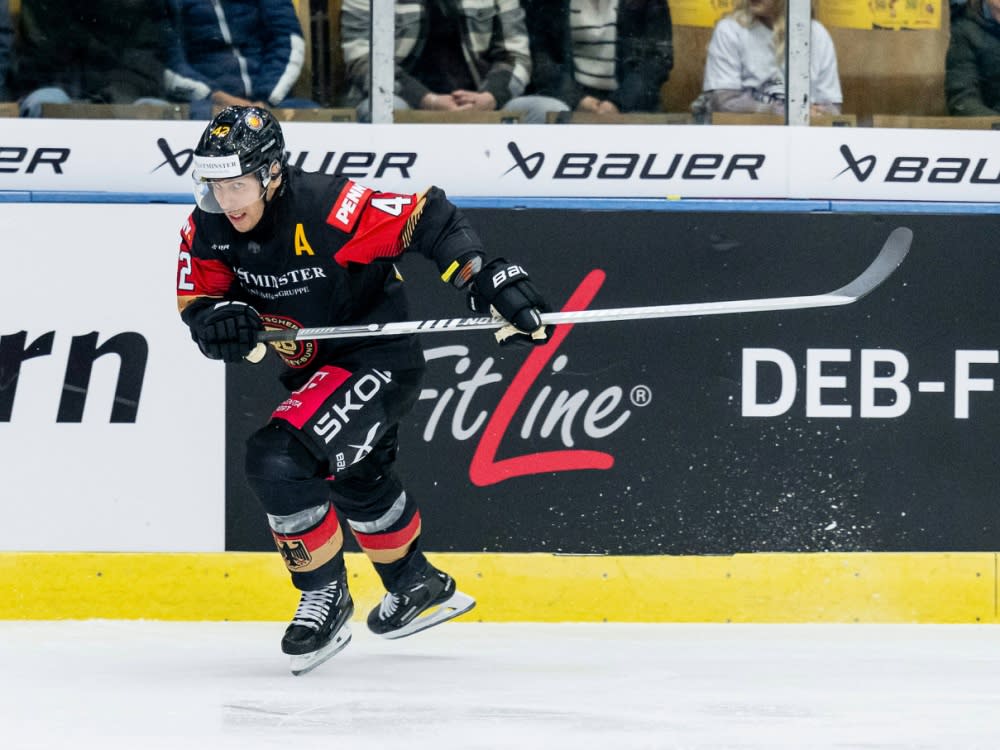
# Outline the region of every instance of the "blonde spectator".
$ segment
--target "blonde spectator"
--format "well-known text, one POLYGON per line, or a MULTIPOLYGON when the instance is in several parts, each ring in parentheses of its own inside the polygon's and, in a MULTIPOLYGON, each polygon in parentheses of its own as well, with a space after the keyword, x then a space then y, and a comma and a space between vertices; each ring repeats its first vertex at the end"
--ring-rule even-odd
MULTIPOLYGON (((786 0, 736 0, 733 11, 717 23, 709 45, 702 94, 691 107, 696 115, 703 115, 714 111, 737 112, 765 112, 784 114, 786 90, 786 0)), ((810 97, 812 114, 840 114, 842 99, 835 49, 829 33, 817 20, 811 22, 810 53, 810 97)))

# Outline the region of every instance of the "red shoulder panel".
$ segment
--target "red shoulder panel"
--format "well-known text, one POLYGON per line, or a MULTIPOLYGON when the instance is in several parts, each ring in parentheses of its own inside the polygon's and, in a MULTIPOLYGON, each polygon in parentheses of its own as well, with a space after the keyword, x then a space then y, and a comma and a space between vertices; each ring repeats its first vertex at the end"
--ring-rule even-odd
POLYGON ((406 248, 409 243, 415 219, 415 213, 420 203, 418 196, 370 191, 365 197, 367 202, 359 208, 354 223, 353 235, 334 256, 337 263, 345 267, 351 262, 365 264, 381 259, 391 259, 399 256, 406 248))

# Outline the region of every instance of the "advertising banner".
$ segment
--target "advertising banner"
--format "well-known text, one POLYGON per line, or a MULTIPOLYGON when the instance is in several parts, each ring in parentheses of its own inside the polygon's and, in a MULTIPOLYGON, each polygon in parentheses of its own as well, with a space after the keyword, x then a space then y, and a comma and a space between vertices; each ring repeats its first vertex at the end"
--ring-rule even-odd
MULTIPOLYGON (((525 210, 470 210, 491 252, 524 263, 554 309, 587 309, 820 294, 847 284, 870 263, 895 226, 909 226, 915 234, 909 257, 881 287, 851 306, 559 327, 550 345, 529 350, 499 349, 488 332, 424 334, 429 366, 419 401, 402 428, 399 474, 421 505, 428 550, 627 554, 723 554, 766 551, 971 551, 995 548, 1000 528, 1000 470, 993 454, 1000 425, 997 385, 1000 369, 994 217, 702 214, 525 210)), ((274 359, 259 365, 228 368, 227 546, 231 549, 272 549, 263 515, 242 479, 243 441, 285 396, 274 379, 274 359)), ((462 296, 440 282, 422 258, 403 263, 416 318, 461 316, 462 296)))
POLYGON ((201 357, 176 313, 175 283, 178 230, 190 209, 183 206, 145 206, 0 204, 0 234, 3 238, 4 290, 0 297, 0 463, 3 488, 0 494, 0 550, 89 551, 215 551, 223 549, 224 368, 201 357))
MULTIPOLYGON (((940 29, 941 23, 942 3, 938 0, 904 0, 814 0, 812 6, 816 18, 829 28, 836 27, 858 29, 885 29, 900 30, 940 29)), ((735 10, 737 3, 733 0, 674 0, 670 3, 671 17, 674 25, 711 28, 723 17, 735 10)))
POLYGON ((721 18, 734 10, 735 0, 687 0, 674 0, 670 5, 671 21, 676 26, 704 27, 713 28, 717 21, 721 18))
POLYGON ((860 0, 817 0, 814 5, 818 19, 828 27, 835 27, 860 29, 913 30, 935 30, 941 28, 942 12, 947 13, 949 9, 939 0, 860 0))
POLYGON ((953 131, 931 131, 916 129, 792 128, 789 137, 793 163, 799 165, 791 181, 790 197, 854 200, 996 202, 1000 183, 1000 152, 996 133, 989 131, 961 131, 960 137, 953 131), (827 136, 818 138, 815 133, 826 129, 827 136))
MULTIPOLYGON (((944 131, 746 126, 552 125, 385 125, 294 123, 284 124, 290 162, 310 171, 344 174, 369 186, 399 192, 417 192, 434 183, 445 187, 452 196, 532 197, 767 199, 774 198, 996 202, 1000 171, 994 133, 987 131, 944 131)), ((0 142, 0 191, 34 192, 79 191, 190 196, 192 150, 203 125, 191 122, 91 121, 86 128, 68 126, 66 121, 12 119, 5 123, 0 142)))
MULTIPOLYGON (((422 507, 429 550, 545 551, 572 554, 723 554, 746 551, 972 551, 995 548, 1000 515, 995 496, 1000 477, 991 450, 998 436, 997 383, 1000 360, 993 216, 696 213, 475 209, 468 212, 491 252, 525 263, 554 309, 590 309, 819 294, 837 288, 865 268, 895 226, 909 226, 915 234, 911 254, 885 284, 854 305, 825 309, 560 326, 551 345, 526 351, 498 348, 488 332, 425 334, 428 369, 418 403, 402 427, 399 472, 422 507)), ((0 550, 200 551, 272 548, 262 513, 243 481, 243 441, 286 395, 277 384, 275 361, 225 368, 201 357, 175 313, 173 287, 177 233, 188 206, 0 205, 8 279, 0 302, 0 432, 3 439, 0 550)), ((415 318, 462 316, 465 302, 419 257, 401 262, 415 318)))

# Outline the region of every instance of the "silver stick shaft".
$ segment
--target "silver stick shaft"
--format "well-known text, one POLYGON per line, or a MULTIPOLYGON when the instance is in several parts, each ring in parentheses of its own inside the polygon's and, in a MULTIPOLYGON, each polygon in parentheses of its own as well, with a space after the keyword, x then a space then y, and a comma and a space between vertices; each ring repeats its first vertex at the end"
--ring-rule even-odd
MULTIPOLYGON (((862 273, 848 284, 830 292, 815 295, 619 308, 543 313, 542 324, 549 325, 606 322, 776 311, 826 307, 850 304, 864 297, 884 282, 904 260, 912 242, 913 233, 909 228, 899 227, 890 234, 878 255, 862 273)), ((463 330, 498 329, 507 323, 488 317, 476 317, 319 327, 294 330, 266 331, 258 335, 259 342, 346 338, 366 336, 390 336, 463 330)))

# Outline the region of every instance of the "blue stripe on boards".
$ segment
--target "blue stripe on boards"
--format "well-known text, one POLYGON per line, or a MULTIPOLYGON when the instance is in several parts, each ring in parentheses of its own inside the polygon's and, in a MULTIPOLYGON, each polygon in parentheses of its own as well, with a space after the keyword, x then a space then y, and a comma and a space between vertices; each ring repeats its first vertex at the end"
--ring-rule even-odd
MULTIPOLYGON (((545 197, 500 197, 460 196, 451 198, 458 206, 465 208, 514 209, 559 209, 611 211, 738 212, 802 213, 813 212, 860 213, 907 213, 956 215, 969 214, 1000 214, 1000 203, 899 201, 765 199, 700 199, 545 197)), ((0 203, 86 203, 131 204, 159 203, 170 204, 194 204, 190 193, 149 193, 70 191, 0 191, 0 203)))

